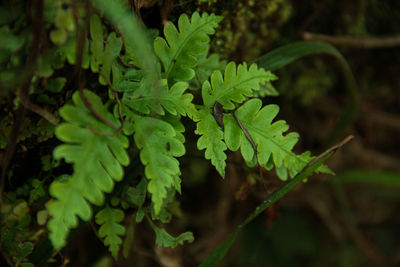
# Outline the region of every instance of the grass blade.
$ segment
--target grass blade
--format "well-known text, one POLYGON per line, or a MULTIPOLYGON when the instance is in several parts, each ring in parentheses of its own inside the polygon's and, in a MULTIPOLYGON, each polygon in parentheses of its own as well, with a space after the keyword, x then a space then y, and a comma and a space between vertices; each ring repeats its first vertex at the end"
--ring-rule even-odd
POLYGON ((285 195, 297 185, 306 178, 310 175, 328 159, 339 149, 348 142, 354 138, 350 135, 337 144, 331 147, 322 153, 314 159, 295 177, 273 193, 250 214, 243 223, 238 226, 232 234, 215 249, 211 253, 200 265, 200 267, 205 267, 216 266, 226 254, 238 235, 244 227, 252 221, 274 203, 285 195))
POLYGON ((295 61, 300 58, 308 55, 319 54, 328 54, 333 56, 337 58, 342 61, 345 61, 344 57, 341 54, 335 47, 327 43, 319 41, 311 41, 307 42, 303 41, 297 41, 299 42, 294 42, 276 49, 253 61, 259 65, 259 66, 269 70, 274 70, 279 69, 295 61))
POLYGON ((335 57, 340 65, 347 85, 348 101, 346 108, 344 110, 342 115, 335 128, 327 139, 327 145, 328 145, 335 141, 353 121, 357 115, 358 103, 358 86, 348 63, 339 51, 333 46, 331 44, 320 41, 299 41, 278 48, 253 61, 259 65, 259 66, 269 70, 277 70, 305 56, 316 54, 326 54, 335 57))
POLYGON ((294 178, 280 188, 276 191, 266 200, 258 206, 256 208, 253 213, 250 214, 243 223, 239 225, 233 233, 215 249, 213 251, 200 265, 200 267, 205 267, 216 266, 222 259, 226 254, 238 235, 244 227, 252 221, 274 203, 285 195, 298 184, 310 175, 329 158, 334 154, 334 151, 330 151, 330 152, 322 157, 306 168, 294 178))

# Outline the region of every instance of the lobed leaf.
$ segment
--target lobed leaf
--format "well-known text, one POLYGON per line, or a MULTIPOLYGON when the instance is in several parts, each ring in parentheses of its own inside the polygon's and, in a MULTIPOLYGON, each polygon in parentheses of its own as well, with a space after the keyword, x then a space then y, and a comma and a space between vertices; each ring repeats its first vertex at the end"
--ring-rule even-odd
POLYGON ((145 167, 145 174, 149 181, 147 189, 150 193, 156 214, 160 212, 164 200, 167 196, 167 188, 173 187, 180 192, 180 183, 176 180, 180 174, 179 161, 174 157, 179 157, 185 154, 185 148, 182 141, 178 139, 174 127, 169 123, 162 120, 150 117, 145 117, 134 115, 135 131, 134 136, 135 142, 140 150, 140 158, 145 167))
MULTIPOLYGON (((60 114, 67 122, 57 126, 55 133, 57 138, 66 143, 55 148, 54 155, 56 159, 64 158, 67 163, 72 163, 74 172, 70 180, 63 182, 54 181, 50 188, 50 193, 55 199, 48 204, 47 208, 52 218, 49 222, 50 238, 55 248, 60 249, 64 244, 69 230, 77 225, 77 216, 86 221, 91 217, 89 202, 101 206, 104 201, 104 192, 111 192, 115 181, 120 181, 123 176, 123 167, 129 165, 129 157, 125 150, 129 144, 128 139, 123 135, 112 136, 115 130, 108 125, 96 118, 83 102, 78 92, 74 92, 73 99, 74 105, 66 105, 60 109, 60 114), (100 135, 96 132, 110 135, 100 135)), ((99 97, 86 89, 85 95, 93 108, 96 112, 112 123, 119 126, 119 122, 109 113, 99 97)))
POLYGON ((237 66, 234 62, 230 62, 225 68, 224 77, 220 71, 215 71, 211 76, 211 84, 208 80, 204 82, 202 88, 202 97, 205 106, 212 107, 217 101, 221 104, 225 110, 233 110, 235 106, 234 102, 241 103, 248 97, 253 96, 253 91, 256 91, 260 89, 260 85, 276 79, 276 76, 272 74, 272 73, 261 68, 258 68, 256 64, 252 64, 248 70, 246 62, 237 66))
MULTIPOLYGON (((262 108, 262 101, 258 99, 251 99, 237 109, 236 114, 238 118, 247 130, 257 146, 257 155, 255 155, 254 150, 250 142, 234 118, 232 114, 225 114, 223 119, 225 128, 225 133, 224 137, 228 148, 233 151, 240 149, 243 157, 247 162, 251 162, 256 156, 260 165, 269 169, 273 166, 275 166, 279 177, 283 180, 287 179, 288 174, 293 177, 300 171, 313 159, 308 151, 298 156, 292 150, 298 140, 299 135, 294 132, 284 134, 290 127, 282 120, 271 123, 279 111, 278 105, 268 105, 262 108)), ((322 167, 317 170, 325 172, 330 172, 322 167)))
MULTIPOLYGON (((108 36, 105 46, 104 52, 102 60, 102 64, 100 72, 103 74, 108 81, 111 81, 110 76, 112 65, 120 53, 122 46, 122 42, 121 38, 117 37, 115 32, 111 32, 108 36)), ((104 85, 107 85, 102 76, 99 77, 99 82, 104 85)))
POLYGON ((134 110, 146 114, 153 112, 160 115, 165 115, 165 110, 173 115, 179 115, 188 116, 193 119, 196 119, 197 111, 192 103, 193 95, 185 92, 189 85, 185 82, 176 82, 169 90, 165 79, 162 82, 161 90, 157 92, 152 91, 142 87, 135 91, 131 92, 126 92, 123 97, 122 101, 125 105, 134 110))
POLYGON ((90 35, 91 39, 90 46, 90 64, 92 72, 98 72, 103 60, 104 49, 103 32, 101 20, 97 14, 93 14, 90 19, 90 35))
POLYGON ((214 118, 208 110, 203 109, 199 111, 199 119, 195 133, 202 136, 198 139, 197 146, 199 150, 206 149, 205 154, 205 158, 211 160, 212 165, 214 165, 221 176, 225 177, 226 155, 224 151, 228 149, 223 140, 224 134, 220 127, 214 118))
POLYGON ((106 206, 105 208, 99 211, 96 215, 95 219, 97 224, 101 225, 101 226, 98 232, 100 237, 104 238, 104 244, 109 247, 109 250, 114 258, 117 259, 118 257, 119 248, 122 242, 120 236, 124 235, 126 231, 124 227, 120 223, 124 218, 124 212, 118 209, 116 209, 106 206))
POLYGON ((192 232, 185 232, 176 237, 171 236, 165 229, 157 227, 150 219, 146 216, 148 220, 156 235, 156 243, 158 246, 165 247, 170 247, 174 248, 178 246, 179 245, 183 245, 185 241, 191 243, 194 241, 194 237, 192 232))
POLYGON ((154 42, 154 49, 156 54, 160 59, 165 72, 164 78, 168 80, 168 85, 170 86, 179 81, 187 81, 193 78, 195 75, 193 68, 196 66, 197 60, 196 56, 206 53, 208 49, 209 38, 208 35, 213 34, 218 24, 222 19, 222 17, 211 14, 204 13, 200 16, 198 12, 194 12, 190 20, 186 14, 180 16, 178 23, 179 30, 170 22, 167 23, 164 28, 164 33, 165 39, 157 37, 154 42))
POLYGON ((56 181, 52 183, 49 190, 51 195, 57 199, 47 203, 46 207, 52 218, 49 219, 47 226, 50 232, 49 237, 55 249, 58 250, 65 246, 68 233, 71 228, 75 228, 78 224, 78 215, 83 221, 88 221, 91 217, 91 209, 89 204, 85 199, 81 191, 75 185, 76 180, 72 178, 67 182, 62 182, 56 181))

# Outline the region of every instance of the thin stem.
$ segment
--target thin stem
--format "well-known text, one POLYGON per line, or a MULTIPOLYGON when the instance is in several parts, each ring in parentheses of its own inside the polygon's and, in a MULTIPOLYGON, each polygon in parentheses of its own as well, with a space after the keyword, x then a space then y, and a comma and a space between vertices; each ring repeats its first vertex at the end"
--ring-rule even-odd
POLYGON ((79 88, 80 94, 80 95, 87 108, 90 110, 97 119, 105 123, 112 128, 116 130, 119 130, 119 127, 110 122, 94 109, 92 105, 85 95, 82 87, 79 88))
POLYGON ((123 66, 127 68, 131 68, 139 70, 141 69, 137 66, 132 64, 125 63, 121 57, 122 56, 118 56, 117 58, 119 63, 123 66))
POLYGON ((122 104, 120 100, 117 92, 113 87, 110 82, 105 76, 103 73, 99 72, 99 74, 103 79, 106 83, 107 85, 111 90, 114 96, 115 97, 118 104, 118 109, 120 118, 121 118, 122 124, 120 128, 119 128, 117 132, 121 132, 124 128, 125 123, 122 112, 122 104))
POLYGON ((254 140, 248 131, 239 119, 235 111, 231 111, 231 112, 239 126, 240 127, 251 144, 255 154, 257 162, 257 166, 259 170, 259 175, 265 189, 266 190, 267 190, 263 177, 263 173, 260 165, 259 164, 258 157, 258 153, 256 144, 254 140))

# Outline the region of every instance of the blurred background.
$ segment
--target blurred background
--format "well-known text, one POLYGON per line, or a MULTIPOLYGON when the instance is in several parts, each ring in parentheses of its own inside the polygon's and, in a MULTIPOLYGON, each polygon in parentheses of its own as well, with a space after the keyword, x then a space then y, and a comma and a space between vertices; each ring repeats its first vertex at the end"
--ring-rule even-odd
MULTIPOLYGON (((336 266, 340 267, 375 266, 400 266, 400 0, 311 0, 307 1, 285 0, 134 0, 128 2, 137 11, 146 26, 160 30, 166 20, 176 22, 181 13, 206 12, 224 16, 211 45, 211 52, 220 54, 221 59, 251 62, 278 48, 301 40, 324 41, 336 47, 346 61, 341 61, 329 54, 318 53, 302 57, 273 71, 280 79, 272 84, 280 96, 263 98, 264 104, 275 103, 282 108, 277 118, 286 120, 293 131, 298 132, 302 138, 294 150, 298 152, 309 150, 316 156, 350 134, 355 138, 338 151, 327 163, 336 175, 314 175, 272 206, 244 229, 220 266, 336 266)), ((227 175, 223 180, 204 157, 204 151, 197 151, 193 126, 187 124, 187 154, 180 159, 182 170, 182 194, 171 208, 175 217, 167 227, 168 232, 176 235, 185 231, 193 231, 195 242, 176 249, 165 249, 154 246, 154 234, 147 224, 139 224, 135 226, 132 252, 127 259, 122 257, 115 263, 89 224, 83 225, 75 232, 68 246, 51 266, 60 266, 60 262, 69 266, 196 266, 246 218, 262 201, 283 184, 273 172, 263 171, 264 183, 260 182, 257 170, 246 167, 239 153, 228 153, 227 175)), ((16 177, 28 169, 40 174, 42 165, 51 167, 51 158, 41 159, 37 155, 50 154, 57 142, 53 137, 54 127, 36 115, 32 114, 24 118, 14 161, 16 177)), ((11 106, 2 98, 2 116, 0 122, 0 148, 4 148, 12 128, 11 106)), ((55 109, 63 100, 53 103, 48 99, 34 99, 38 102, 48 103, 55 109)), ((127 216, 126 223, 128 230, 134 217, 127 216)), ((11 186, 23 188, 23 179, 11 186)), ((24 1, 8 1, 19 5, 24 1)), ((62 70, 72 72, 72 66, 62 70)), ((7 14, 0 14, 0 19, 5 18, 7 14)))

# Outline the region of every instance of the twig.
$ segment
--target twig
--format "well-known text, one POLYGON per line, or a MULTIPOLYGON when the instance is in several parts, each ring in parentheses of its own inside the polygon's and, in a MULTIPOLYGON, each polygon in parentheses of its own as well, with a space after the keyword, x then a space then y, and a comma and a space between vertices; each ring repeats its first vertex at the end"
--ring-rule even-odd
POLYGON ((59 121, 54 115, 45 109, 30 101, 29 96, 24 89, 25 88, 18 88, 17 91, 17 95, 20 100, 22 105, 29 110, 37 114, 45 119, 54 125, 58 125, 59 121))
POLYGON ((373 48, 381 48, 399 46, 400 44, 400 35, 396 35, 384 37, 347 37, 333 36, 327 35, 308 32, 304 32, 301 37, 305 40, 319 40, 328 42, 335 45, 343 45, 348 46, 368 49, 373 48))
POLYGON ((132 68, 135 69, 140 70, 140 67, 139 67, 135 65, 126 63, 122 60, 121 56, 118 56, 117 58, 119 63, 123 66, 128 68, 132 68))
POLYGON ((32 41, 31 46, 29 51, 29 55, 26 63, 27 69, 25 77, 22 82, 22 85, 17 89, 16 94, 21 101, 21 103, 24 107, 41 116, 56 126, 58 123, 58 119, 52 114, 46 110, 35 104, 30 101, 29 96, 29 90, 31 83, 33 77, 36 69, 37 58, 39 57, 40 49, 41 38, 43 31, 43 0, 37 0, 32 3, 28 10, 30 11, 34 8, 36 8, 36 14, 34 15, 28 12, 28 16, 31 20, 32 24, 32 41))
POLYGON ((92 132, 98 135, 106 137, 113 137, 119 134, 123 129, 122 127, 117 130, 117 131, 112 134, 107 134, 96 130, 89 126, 87 128, 92 132))
MULTIPOLYGON (((21 100, 23 105, 18 108, 16 122, 9 138, 1 164, 2 169, 0 185, 0 204, 2 204, 2 195, 4 188, 7 171, 12 159, 16 149, 17 138, 23 119, 25 115, 25 107, 24 103, 28 103, 23 101, 24 97, 28 95, 31 82, 35 70, 36 62, 38 56, 40 51, 40 40, 43 28, 43 0, 37 0, 33 2, 31 8, 27 11, 32 11, 32 6, 36 7, 35 19, 33 19, 34 16, 28 12, 28 17, 33 18, 31 19, 32 25, 32 42, 30 47, 29 54, 26 64, 27 68, 22 82, 20 87, 21 88, 17 90, 22 97, 21 100)), ((29 97, 27 97, 29 104, 29 97)))
POLYGON ((87 108, 90 110, 97 119, 105 123, 112 128, 116 130, 117 130, 120 128, 118 127, 109 121, 94 109, 92 105, 85 95, 82 87, 79 88, 80 94, 80 95, 87 108))
MULTIPOLYGON (((72 3, 71 4, 75 26, 77 29, 76 49, 77 53, 76 53, 74 69, 72 78, 73 77, 77 77, 77 79, 78 83, 81 79, 82 68, 81 68, 83 60, 84 46, 86 38, 86 31, 87 19, 85 19, 84 24, 86 26, 80 27, 79 19, 78 2, 79 1, 75 0, 70 2, 72 3)), ((90 6, 87 0, 86 2, 86 7, 85 5, 86 13, 87 11, 90 15, 90 6)))
POLYGON ((123 130, 124 128, 125 123, 122 112, 122 104, 119 98, 117 91, 115 90, 110 82, 105 76, 102 72, 99 72, 99 74, 103 79, 106 83, 107 85, 111 90, 114 96, 115 97, 118 104, 118 108, 119 114, 120 117, 122 122, 121 125, 120 129, 118 129, 117 134, 123 130))
POLYGON ((331 147, 319 155, 307 164, 306 167, 313 165, 316 162, 327 155, 328 154, 332 152, 335 152, 350 141, 355 137, 353 135, 349 135, 343 140, 339 143, 331 147))
MULTIPOLYGON (((99 135, 112 137, 118 134, 122 131, 122 127, 120 128, 109 121, 103 116, 95 110, 90 102, 85 95, 82 84, 82 67, 81 67, 83 60, 83 55, 84 45, 86 33, 86 27, 82 27, 82 29, 80 30, 76 45, 77 47, 77 51, 74 70, 74 75, 76 78, 76 82, 79 89, 80 95, 85 105, 92 113, 95 117, 117 131, 117 132, 111 135, 106 134, 102 133, 90 127, 89 126, 89 130, 99 135)), ((74 16, 74 20, 76 27, 80 28, 79 27, 78 13, 76 0, 75 0, 72 5, 74 16)), ((89 5, 86 1, 87 6, 87 10, 89 9, 89 5)), ((103 74, 103 79, 106 80, 104 76, 103 74)))
POLYGON ((361 103, 360 107, 361 107, 362 114, 366 121, 369 122, 374 125, 379 124, 383 126, 389 127, 395 130, 400 131, 400 117, 395 115, 392 113, 387 112, 376 109, 375 109, 370 105, 367 103, 361 103))
POLYGON ((170 14, 172 7, 172 1, 174 0, 166 0, 164 3, 161 14, 162 21, 162 25, 165 25, 167 23, 169 14, 170 14))

